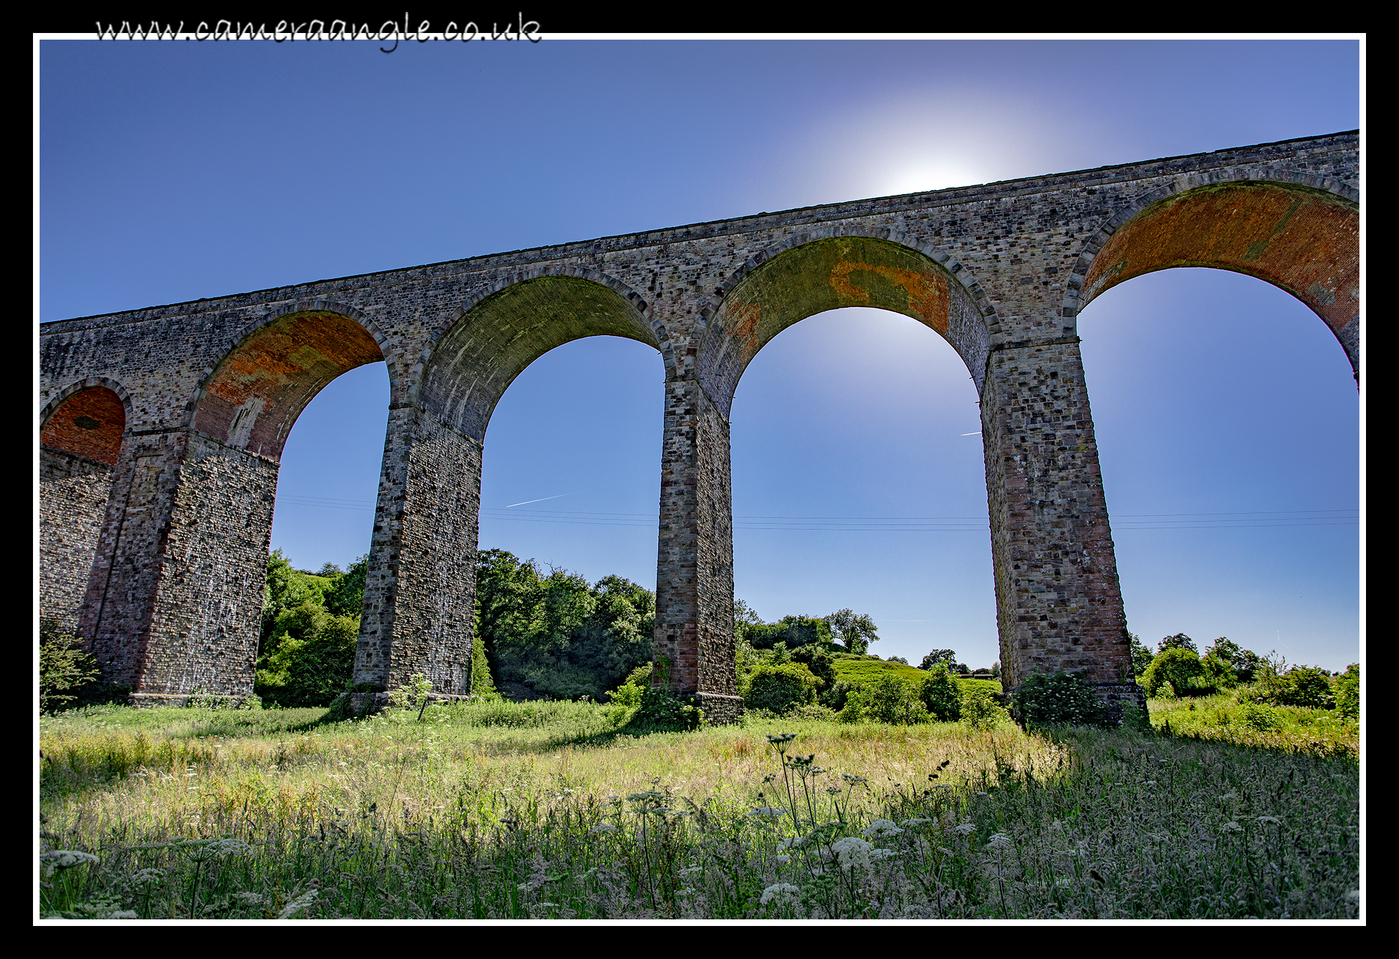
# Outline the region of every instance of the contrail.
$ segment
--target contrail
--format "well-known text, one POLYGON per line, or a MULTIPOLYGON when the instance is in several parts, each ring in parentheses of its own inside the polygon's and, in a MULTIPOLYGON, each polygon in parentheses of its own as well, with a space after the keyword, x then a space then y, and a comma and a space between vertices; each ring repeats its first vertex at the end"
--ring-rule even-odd
POLYGON ((558 494, 554 496, 546 497, 522 502, 514 504, 509 504, 504 508, 512 508, 521 505, 527 505, 531 503, 540 502, 557 498, 560 498, 564 496, 571 495, 571 493, 565 494, 558 494))

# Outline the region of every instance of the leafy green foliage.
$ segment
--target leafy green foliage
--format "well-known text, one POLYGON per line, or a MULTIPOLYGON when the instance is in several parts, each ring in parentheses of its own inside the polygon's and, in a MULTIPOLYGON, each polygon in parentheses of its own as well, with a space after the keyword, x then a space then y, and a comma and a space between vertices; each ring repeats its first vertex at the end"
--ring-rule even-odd
POLYGON ((919 697, 928 710, 938 721, 947 722, 955 721, 961 718, 963 696, 961 686, 951 675, 945 663, 939 662, 919 687, 919 697))
POLYGON ((1228 664, 1234 673, 1234 678, 1237 683, 1251 683, 1263 663, 1263 659, 1257 654, 1240 646, 1224 637, 1218 637, 1206 653, 1228 664))
POLYGON ((555 568, 545 575, 533 561, 523 562, 504 550, 487 550, 479 554, 477 568, 477 627, 496 685, 502 692, 565 699, 589 698, 600 700, 638 666, 650 660, 655 610, 653 593, 619 576, 606 576, 592 587, 580 576, 555 568))
POLYGON ((663 655, 654 665, 657 683, 646 687, 642 694, 640 706, 628 724, 628 730, 635 732, 672 731, 694 731, 704 726, 704 711, 692 702, 689 697, 678 695, 669 687, 669 665, 663 655))
POLYGON ((285 610, 279 615, 256 672, 256 692, 269 704, 284 706, 327 706, 350 685, 359 628, 359 616, 330 615, 323 607, 306 600, 300 606, 285 610))
POLYGON ((359 617, 362 609, 364 591, 367 577, 368 559, 367 554, 359 557, 344 573, 330 563, 319 574, 331 580, 325 595, 325 608, 331 615, 359 617))
POLYGON ((1026 728, 1065 725, 1110 726, 1107 710, 1091 685, 1078 674, 1066 672, 1058 672, 1048 675, 1036 671, 1026 678, 1013 694, 1013 709, 1016 719, 1026 728))
POLYGON ((349 687, 352 675, 368 556, 359 557, 347 573, 328 563, 317 575, 294 570, 279 549, 268 556, 266 588, 254 690, 269 704, 287 707, 327 706, 349 687))
POLYGON ((1171 649, 1182 649, 1187 650, 1198 655, 1198 650, 1193 640, 1187 634, 1179 633, 1163 638, 1158 645, 1158 654, 1171 649))
POLYGON ((998 704, 990 686, 984 683, 976 683, 970 685, 964 692, 961 708, 962 719, 974 729, 991 729, 1009 719, 1006 710, 998 704))
POLYGON ((1358 720, 1360 703, 1360 668, 1358 664, 1351 664, 1343 674, 1335 679, 1334 686, 1335 707, 1338 713, 1345 717, 1358 720))
POLYGON ((765 709, 777 714, 782 714, 796 707, 815 702, 818 684, 817 678, 805 664, 794 662, 780 663, 760 663, 748 678, 744 694, 745 707, 752 709, 765 709))
POLYGON ((846 608, 830 614, 824 618, 831 637, 843 644, 850 653, 866 653, 870 644, 878 640, 877 629, 871 617, 866 614, 856 614, 850 609, 846 608))
POLYGON ((70 634, 61 631, 56 620, 42 620, 40 624, 40 712, 49 712, 63 708, 74 703, 81 691, 95 683, 100 672, 94 657, 83 649, 81 643, 70 634))
POLYGON ((824 647, 832 643, 832 631, 826 620, 800 615, 786 616, 775 624, 752 624, 745 627, 745 637, 753 648, 759 650, 771 649, 781 642, 790 650, 809 645, 824 647))
POLYGON ((848 720, 853 717, 845 715, 847 710, 864 718, 893 725, 912 725, 928 721, 929 714, 912 685, 892 675, 885 675, 867 685, 850 692, 841 717, 848 720))
POLYGON ((1273 664, 1265 662, 1265 666, 1260 671, 1260 678, 1253 686, 1240 692, 1239 698, 1241 702, 1265 703, 1277 706, 1289 706, 1333 709, 1336 703, 1328 671, 1316 667, 1300 666, 1281 668, 1282 664, 1273 664))
POLYGON ((952 649, 935 649, 924 656, 918 668, 924 670, 932 670, 940 666, 951 670, 956 662, 956 652, 952 649))
POLYGON ((1197 653, 1192 650, 1181 647, 1171 647, 1165 649, 1156 656, 1140 677, 1141 685, 1145 687, 1149 696, 1159 695, 1165 686, 1169 685, 1173 695, 1183 696, 1192 695, 1202 695, 1214 691, 1207 680, 1205 669, 1197 653))
POLYGON ((1134 676, 1140 678, 1151 663, 1154 657, 1149 647, 1144 644, 1136 634, 1129 633, 1131 656, 1134 676))

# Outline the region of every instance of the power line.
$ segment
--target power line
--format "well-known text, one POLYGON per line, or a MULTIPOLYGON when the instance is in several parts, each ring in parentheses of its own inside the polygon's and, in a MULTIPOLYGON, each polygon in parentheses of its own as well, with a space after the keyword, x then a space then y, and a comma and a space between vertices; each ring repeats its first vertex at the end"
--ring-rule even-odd
MULTIPOLYGON (((1111 528, 1118 531, 1157 530, 1191 530, 1328 526, 1354 526, 1359 524, 1359 509, 1334 509, 1128 514, 1110 513, 1111 528)), ((735 530, 851 532, 988 532, 990 523, 986 516, 916 517, 812 516, 754 515, 736 515, 732 519, 735 530)), ((480 511, 482 518, 514 522, 654 528, 659 521, 656 513, 600 512, 485 508, 480 511)), ((364 511, 374 511, 374 501, 293 495, 278 497, 278 504, 364 511)))

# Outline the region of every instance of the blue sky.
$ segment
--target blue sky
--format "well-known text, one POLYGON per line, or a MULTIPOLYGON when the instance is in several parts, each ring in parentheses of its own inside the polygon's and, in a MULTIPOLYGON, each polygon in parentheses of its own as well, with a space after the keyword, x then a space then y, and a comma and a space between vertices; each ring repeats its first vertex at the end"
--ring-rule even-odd
MULTIPOLYGON (((1361 45, 1357 40, 552 40, 539 43, 408 44, 384 55, 376 43, 42 41, 39 52, 39 320, 55 320, 818 203, 1043 174, 1354 129, 1362 122, 1361 45)), ((1338 670, 1359 658, 1361 637, 1360 402, 1342 349, 1318 318, 1286 294, 1249 277, 1208 270, 1168 270, 1111 289, 1083 311, 1079 328, 1130 629, 1150 644, 1182 630, 1204 645, 1222 634, 1252 649, 1338 670)), ((882 639, 871 651, 918 661, 930 648, 953 647, 973 667, 996 659, 996 627, 977 398, 968 373, 936 333, 894 314, 852 309, 811 317, 777 336, 744 373, 732 412, 736 593, 767 619, 850 607, 875 618, 882 639)), ((613 572, 654 587, 663 371, 656 351, 634 341, 590 337, 544 355, 516 380, 497 409, 486 436, 481 543, 597 578, 613 572)), ((298 420, 283 459, 272 543, 303 568, 346 562, 367 551, 388 395, 380 363, 348 374, 326 388, 298 420)))

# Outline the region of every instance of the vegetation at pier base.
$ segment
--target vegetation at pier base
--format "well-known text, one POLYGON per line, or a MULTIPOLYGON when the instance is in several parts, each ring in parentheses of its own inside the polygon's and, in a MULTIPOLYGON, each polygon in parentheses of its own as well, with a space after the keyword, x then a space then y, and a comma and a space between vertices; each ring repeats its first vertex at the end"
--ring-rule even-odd
MULTIPOLYGON (((1359 782, 1355 725, 1329 739, 1305 723, 1210 726, 1216 706, 1204 699, 1152 699, 1152 730, 1063 726, 1028 732, 1005 721, 982 727, 966 720, 905 725, 757 714, 737 726, 639 733, 635 705, 554 701, 409 704, 366 719, 327 723, 324 709, 205 710, 92 707, 40 718, 40 912, 44 917, 248 918, 1356 918, 1359 914, 1359 782)), ((1254 705, 1284 716, 1303 707, 1254 705)))

